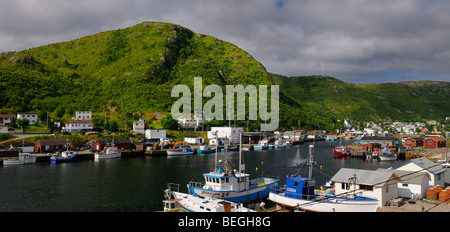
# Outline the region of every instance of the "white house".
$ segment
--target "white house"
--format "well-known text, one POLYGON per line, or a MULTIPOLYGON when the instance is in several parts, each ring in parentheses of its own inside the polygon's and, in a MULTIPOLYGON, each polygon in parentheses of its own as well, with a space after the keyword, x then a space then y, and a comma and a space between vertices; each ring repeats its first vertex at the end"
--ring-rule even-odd
POLYGON ((397 184, 399 180, 397 176, 392 171, 376 170, 377 171, 359 169, 341 168, 331 179, 335 184, 335 195, 345 195, 349 197, 356 195, 371 198, 375 198, 379 200, 379 207, 385 206, 389 201, 398 197, 398 186, 397 184))
POLYGON ((177 119, 177 120, 181 129, 194 129, 194 130, 199 128, 203 125, 204 121, 201 117, 194 117, 191 119, 186 119, 181 117, 177 119))
POLYGON ((401 179, 398 183, 398 197, 410 199, 411 198, 415 199, 420 198, 426 198, 426 193, 430 186, 429 183, 430 179, 430 175, 424 172, 404 171, 392 169, 377 169, 380 170, 391 171, 401 179))
POLYGON ((8 126, 6 125, 0 125, 0 133, 8 133, 8 126))
POLYGON ((36 113, 18 113, 17 115, 17 119, 23 120, 24 119, 28 119, 30 125, 35 123, 38 122, 38 114, 36 113))
POLYGON ((139 119, 139 121, 134 121, 133 124, 133 132, 140 134, 145 134, 145 121, 146 123, 145 119, 139 119))
POLYGON ((217 138, 225 138, 229 140, 232 144, 236 144, 240 142, 240 133, 244 131, 243 128, 244 127, 211 127, 211 131, 208 131, 207 134, 208 139, 211 139, 216 137, 216 132, 217 134, 217 138))
POLYGON ((92 111, 76 111, 75 116, 75 120, 92 120, 92 111))
POLYGON ((146 139, 153 140, 157 140, 166 139, 166 129, 149 129, 145 130, 145 135, 146 139))
POLYGON ((412 159, 394 168, 396 170, 405 171, 422 172, 427 173, 430 175, 429 186, 439 185, 441 186, 445 186, 445 175, 446 169, 441 166, 441 165, 430 160, 424 157, 413 159, 412 159))
POLYGON ((82 130, 88 131, 92 131, 93 129, 93 124, 92 120, 72 120, 68 122, 67 122, 65 126, 65 131, 70 132, 78 132, 82 130))
POLYGON ((184 141, 190 144, 203 144, 205 141, 203 137, 199 136, 188 136, 184 138, 184 141))
POLYGON ((14 118, 16 118, 16 115, 0 115, 0 125, 7 125, 11 123, 11 119, 14 118))

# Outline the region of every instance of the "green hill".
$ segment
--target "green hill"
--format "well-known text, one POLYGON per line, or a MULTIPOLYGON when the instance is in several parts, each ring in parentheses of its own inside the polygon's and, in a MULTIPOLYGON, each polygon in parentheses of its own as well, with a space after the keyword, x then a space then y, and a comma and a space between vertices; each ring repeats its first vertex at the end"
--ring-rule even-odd
POLYGON ((450 82, 425 81, 377 84, 353 84, 344 82, 332 77, 324 76, 308 76, 286 77, 278 75, 273 75, 274 80, 284 92, 289 97, 297 102, 318 106, 332 112, 340 118, 351 118, 363 121, 373 121, 392 120, 411 121, 420 120, 421 118, 430 119, 442 120, 450 114, 450 82))
MULTIPOLYGON (((0 53, 0 113, 12 113, 32 111, 37 112, 42 120, 48 112, 52 120, 67 122, 73 116, 76 110, 92 110, 94 114, 94 124, 103 125, 104 112, 108 113, 109 120, 113 117, 119 118, 116 123, 123 127, 124 116, 128 116, 127 125, 130 129, 132 120, 149 112, 167 113, 177 99, 170 96, 173 86, 184 83, 193 89, 193 77, 199 76, 203 77, 203 85, 216 84, 221 86, 243 84, 263 85, 280 84, 280 129, 289 129, 301 127, 307 129, 326 129, 331 130, 339 118, 347 117, 362 120, 427 118, 438 119, 449 115, 449 82, 421 82, 377 85, 356 85, 343 82, 334 78, 317 76, 309 77, 286 77, 268 73, 263 65, 246 52, 232 44, 207 35, 199 34, 181 26, 167 23, 151 22, 144 22, 133 27, 104 32, 66 42, 57 43, 17 52, 0 53)), ((249 123, 250 129, 259 128, 259 121, 249 123)), ((238 125, 246 127, 248 122, 240 121, 238 125)), ((218 125, 229 124, 223 121, 214 123, 218 125)))

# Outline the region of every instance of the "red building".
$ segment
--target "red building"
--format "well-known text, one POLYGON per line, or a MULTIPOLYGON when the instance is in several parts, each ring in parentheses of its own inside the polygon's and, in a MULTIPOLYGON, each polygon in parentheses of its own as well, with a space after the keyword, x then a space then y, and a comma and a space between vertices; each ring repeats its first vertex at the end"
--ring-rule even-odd
POLYGON ((409 138, 405 139, 404 145, 407 147, 420 147, 424 146, 424 142, 423 138, 417 137, 413 138, 409 138))
MULTIPOLYGON (((132 149, 132 145, 130 140, 114 140, 114 145, 120 149, 123 150, 130 150, 132 149)), ((112 144, 112 141, 110 140, 103 140, 99 141, 96 141, 94 144, 94 148, 100 151, 104 150, 108 145, 112 144)))
POLYGON ((446 139, 442 137, 430 137, 424 140, 424 148, 435 148, 446 147, 446 139))
POLYGON ((49 140, 38 140, 36 144, 36 148, 37 152, 44 153, 51 152, 55 152, 65 150, 67 150, 67 146, 71 147, 70 146, 70 141, 69 141, 66 139, 53 139, 49 140))

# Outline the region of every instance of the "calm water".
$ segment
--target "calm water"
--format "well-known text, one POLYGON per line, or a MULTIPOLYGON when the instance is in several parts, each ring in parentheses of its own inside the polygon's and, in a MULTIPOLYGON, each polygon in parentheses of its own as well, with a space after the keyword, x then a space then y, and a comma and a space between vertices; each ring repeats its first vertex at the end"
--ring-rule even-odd
MULTIPOLYGON (((94 161, 94 160, 62 164, 41 163, 22 166, 6 166, 0 167, 0 211, 29 212, 57 212, 61 211, 70 212, 108 212, 112 211, 127 212, 139 212, 158 211, 162 210, 163 191, 169 182, 180 184, 180 191, 187 192, 186 184, 191 180, 202 181, 202 173, 209 171, 214 169, 214 153, 177 157, 141 157, 94 161)), ((299 162, 295 159, 298 148, 303 160, 308 154, 308 143, 284 149, 275 149, 263 151, 251 151, 243 152, 247 171, 253 179, 262 175, 280 178, 283 185, 286 176, 294 173, 298 168, 301 175, 307 175, 307 166, 295 166, 299 162)), ((389 162, 366 161, 358 158, 334 159, 332 150, 339 142, 315 142, 314 161, 318 162, 314 167, 313 174, 318 186, 324 184, 342 167, 367 169, 374 170, 378 168, 384 168, 395 167, 405 160, 389 162)), ((228 153, 228 158, 233 165, 238 163, 238 152, 228 153)), ((226 160, 224 154, 219 153, 218 159, 226 160)), ((232 168, 237 170, 237 165, 232 168)))

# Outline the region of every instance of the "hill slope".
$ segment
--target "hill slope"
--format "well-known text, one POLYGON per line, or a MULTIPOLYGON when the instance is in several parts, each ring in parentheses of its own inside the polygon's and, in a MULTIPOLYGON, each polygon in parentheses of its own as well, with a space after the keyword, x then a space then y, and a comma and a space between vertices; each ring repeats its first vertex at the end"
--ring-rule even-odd
POLYGON ((269 83, 270 79, 264 67, 250 55, 236 46, 212 37, 195 33, 181 26, 165 23, 145 22, 134 27, 101 33, 67 42, 53 44, 14 53, 4 53, 0 55, 1 83, 2 87, 0 107, 17 111, 43 110, 52 112, 57 107, 85 109, 104 109, 109 106, 118 108, 124 112, 146 111, 153 110, 162 112, 169 111, 174 99, 170 99, 170 91, 175 84, 183 83, 192 86, 193 77, 202 76, 204 85, 212 83, 221 85, 243 83, 262 84, 269 83), (64 106, 57 106, 59 102, 65 102, 64 106))
POLYGON ((422 119, 421 118, 442 120, 450 114, 450 82, 423 81, 417 82, 390 83, 382 84, 353 84, 344 82, 332 77, 322 76, 309 76, 287 77, 277 75, 273 75, 273 80, 277 83, 287 96, 298 102, 319 106, 332 112, 340 118, 346 117, 366 121, 397 120, 409 121, 422 119))

